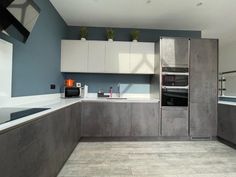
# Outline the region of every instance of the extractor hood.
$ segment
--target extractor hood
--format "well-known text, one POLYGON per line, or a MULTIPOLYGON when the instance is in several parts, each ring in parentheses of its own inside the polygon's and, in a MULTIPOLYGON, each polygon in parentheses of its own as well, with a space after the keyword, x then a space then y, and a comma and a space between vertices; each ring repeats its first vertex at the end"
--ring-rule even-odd
POLYGON ((40 11, 39 7, 31 0, 1 0, 0 3, 0 28, 1 32, 2 32, 19 40, 25 43, 30 34, 34 26, 39 15, 40 11))

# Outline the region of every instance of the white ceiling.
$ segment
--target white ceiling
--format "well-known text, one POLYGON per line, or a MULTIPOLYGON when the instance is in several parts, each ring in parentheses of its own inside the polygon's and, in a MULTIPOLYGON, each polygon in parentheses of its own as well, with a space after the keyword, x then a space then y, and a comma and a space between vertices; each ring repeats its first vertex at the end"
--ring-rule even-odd
POLYGON ((144 28, 159 29, 184 30, 201 30, 203 37, 214 38, 220 38, 220 44, 228 44, 236 41, 236 0, 65 0, 50 0, 68 25, 83 26, 110 27, 144 28), (203 3, 200 7, 196 5, 201 2, 203 3))

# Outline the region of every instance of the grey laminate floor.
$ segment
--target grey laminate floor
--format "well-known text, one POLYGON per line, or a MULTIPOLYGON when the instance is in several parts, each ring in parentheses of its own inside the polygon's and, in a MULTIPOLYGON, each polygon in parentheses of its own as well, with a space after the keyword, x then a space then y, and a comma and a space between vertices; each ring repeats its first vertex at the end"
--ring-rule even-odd
POLYGON ((78 145, 58 176, 59 177, 131 177, 129 176, 146 177, 148 176, 153 177, 236 177, 236 150, 229 147, 216 141, 181 141, 175 142, 160 141, 156 142, 83 142, 78 145))

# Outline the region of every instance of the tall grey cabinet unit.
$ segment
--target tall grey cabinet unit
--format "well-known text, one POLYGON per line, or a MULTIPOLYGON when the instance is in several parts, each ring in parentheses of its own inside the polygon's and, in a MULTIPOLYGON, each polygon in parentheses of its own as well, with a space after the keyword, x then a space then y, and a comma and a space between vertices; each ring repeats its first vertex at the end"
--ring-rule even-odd
POLYGON ((216 136, 217 124, 217 106, 218 72, 218 40, 210 39, 191 39, 190 42, 190 80, 189 78, 190 92, 190 136, 194 138, 194 137, 199 138, 208 137, 210 138, 216 136))
POLYGON ((161 59, 161 63, 162 67, 188 67, 189 55, 189 40, 188 38, 184 38, 176 37, 175 38, 171 37, 164 37, 159 41, 161 41, 160 46, 161 59))
POLYGON ((160 84, 161 116, 161 135, 164 137, 189 137, 189 127, 188 94, 188 84, 189 52, 189 38, 171 37, 162 37, 160 40, 160 54, 161 64, 160 71, 161 69, 160 78, 160 84))

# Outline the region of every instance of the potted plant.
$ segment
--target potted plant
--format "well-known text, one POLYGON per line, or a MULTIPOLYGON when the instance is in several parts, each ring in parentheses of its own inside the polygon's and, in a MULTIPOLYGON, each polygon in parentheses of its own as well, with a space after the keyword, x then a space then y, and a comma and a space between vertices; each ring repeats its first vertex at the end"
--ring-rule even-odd
POLYGON ((108 41, 113 41, 114 39, 115 33, 113 29, 112 28, 108 28, 106 31, 107 33, 107 37, 108 41))
POLYGON ((138 30, 133 30, 131 33, 132 40, 133 42, 137 42, 139 39, 140 35, 140 31, 138 30))
POLYGON ((81 40, 86 40, 86 39, 88 35, 88 31, 87 27, 81 27, 80 30, 80 36, 81 40))

